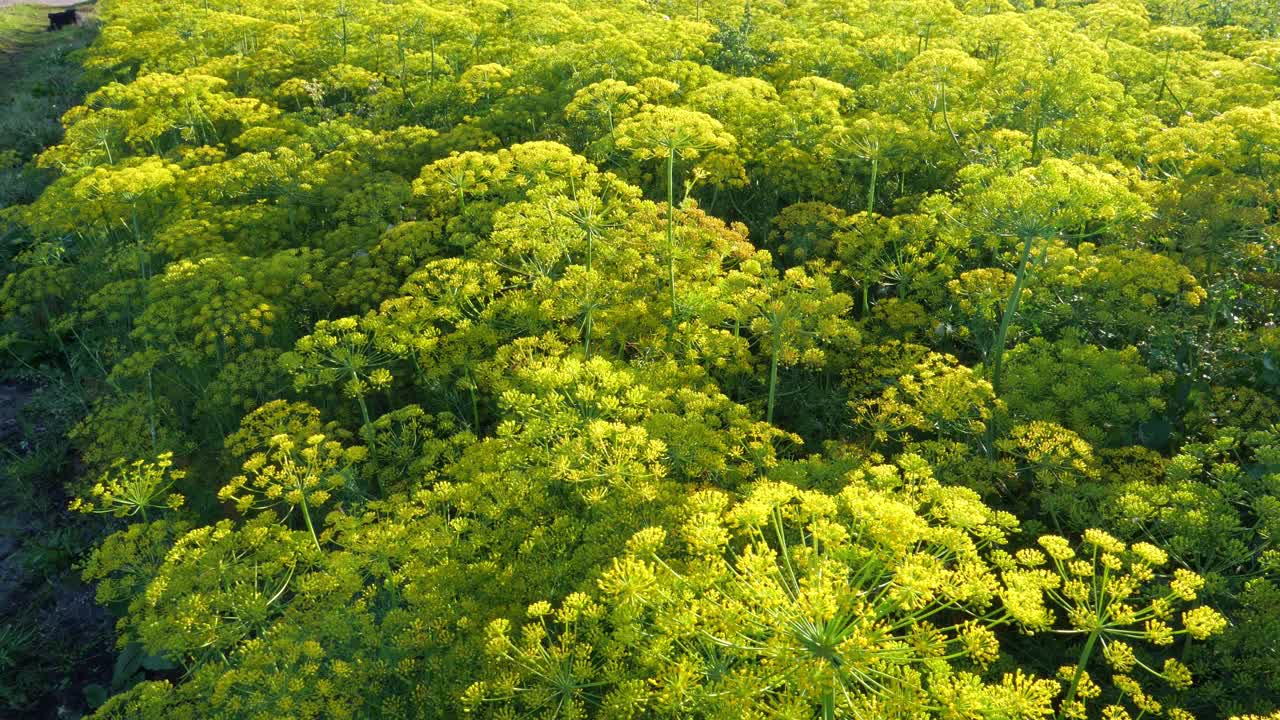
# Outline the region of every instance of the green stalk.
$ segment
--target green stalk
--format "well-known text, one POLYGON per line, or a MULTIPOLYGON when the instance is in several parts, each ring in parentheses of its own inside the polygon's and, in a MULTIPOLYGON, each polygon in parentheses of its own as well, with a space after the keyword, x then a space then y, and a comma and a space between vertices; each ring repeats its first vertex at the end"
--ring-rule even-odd
POLYGON ((362 429, 362 435, 366 435, 371 446, 370 449, 372 452, 374 441, 374 430, 367 409, 367 405, 362 396, 358 396, 357 399, 361 412, 364 425, 362 429), (367 427, 367 433, 365 430, 367 427))
POLYGON ((152 372, 148 369, 147 374, 147 385, 149 401, 148 424, 151 443, 153 453, 158 452, 158 436, 156 416, 156 396, 152 372))
POLYGON ((345 63, 348 47, 348 32, 345 8, 344 6, 344 11, 341 16, 342 32, 342 59, 345 63))
MULTIPOLYGON (((587 309, 586 316, 584 323, 584 356, 590 357, 590 346, 593 323, 593 305, 589 305, 587 309)), ((586 233, 587 248, 586 261, 586 268, 589 276, 591 274, 593 265, 593 249, 594 227, 588 226, 586 233)))
POLYGON ((871 174, 868 193, 867 209, 868 215, 874 211, 876 195, 876 185, 878 173, 878 155, 873 155, 871 159, 871 174))
POLYGON ((431 38, 431 55, 430 78, 429 84, 431 88, 434 88, 434 82, 436 74, 436 47, 437 41, 434 35, 431 38))
POLYGON ((298 479, 298 485, 300 492, 300 506, 306 526, 309 531, 318 550, 322 550, 309 512, 309 507, 306 498, 305 489, 302 484, 301 479, 298 479))
MULTIPOLYGON (((376 444, 376 432, 370 418, 367 408, 367 405, 362 395, 356 397, 361 413, 363 421, 363 425, 361 429, 361 434, 369 445, 368 449, 371 454, 375 452, 376 444)), ((375 479, 378 485, 377 489, 380 497, 385 496, 380 479, 375 479)), ((308 518, 308 526, 310 522, 308 518)))
POLYGON ((667 259, 671 312, 669 324, 673 336, 675 332, 676 318, 676 292, 674 262, 675 243, 674 238, 674 197, 673 192, 675 147, 670 147, 667 162, 667 251, 667 259))
POLYGON ((1030 156, 1030 165, 1037 165, 1039 162, 1038 156, 1040 151, 1040 132, 1043 119, 1043 110, 1040 110, 1036 116, 1033 128, 1030 156))
POLYGON ((1095 628, 1087 639, 1084 647, 1078 659, 1076 668, 1071 681, 1070 686, 1061 707, 1065 707, 1074 701, 1078 688, 1079 683, 1083 675, 1085 667, 1090 657, 1100 633, 1100 628, 1095 628))
POLYGON ((1007 303, 993 346, 991 354, 992 361, 991 366, 992 387, 998 397, 1002 379, 1002 360, 1009 328, 1017 311, 1026 278, 1026 272, 1035 235, 1028 234, 1024 242, 1016 274, 1015 284, 1007 303))
POLYGON ((402 99, 407 99, 407 58, 403 43, 403 39, 399 37, 397 47, 400 63, 400 71, 399 76, 402 99))
POLYGON ((1217 235, 1211 235, 1205 261, 1204 278, 1204 286, 1206 291, 1205 312, 1205 343, 1191 352, 1191 369, 1190 376, 1194 378, 1200 367, 1203 354, 1202 347, 1209 347, 1215 326, 1218 307, 1218 299, 1216 291, 1212 296, 1208 294, 1213 287, 1215 270, 1214 261, 1217 250, 1217 235))
POLYGON ((476 392, 476 384, 472 377, 469 365, 466 369, 468 387, 472 412, 473 428, 477 435, 480 433, 478 410, 478 402, 476 392))
POLYGON ((1161 82, 1154 102, 1159 102, 1162 98, 1167 85, 1167 72, 1169 67, 1172 48, 1172 44, 1166 48, 1161 69, 1161 82))
POLYGON ((781 348, 781 339, 776 328, 775 328, 771 355, 767 413, 767 422, 772 424, 776 397, 776 392, 778 380, 778 359, 781 348))

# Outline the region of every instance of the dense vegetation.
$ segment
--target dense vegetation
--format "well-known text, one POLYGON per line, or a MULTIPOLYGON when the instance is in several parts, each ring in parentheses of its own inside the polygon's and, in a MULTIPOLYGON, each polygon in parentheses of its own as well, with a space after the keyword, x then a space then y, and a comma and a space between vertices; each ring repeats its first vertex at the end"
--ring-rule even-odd
POLYGON ((39 377, 78 410, 72 507, 119 523, 82 565, 118 621, 119 645, 131 668, 96 718, 1040 718, 1215 718, 1272 713, 1280 695, 1280 216, 1280 9, 1274 2, 917 0, 443 1, 103 0, 104 28, 83 63, 98 88, 64 116, 65 137, 37 159, 59 175, 37 199, 4 211, 3 347, 11 367, 39 377))

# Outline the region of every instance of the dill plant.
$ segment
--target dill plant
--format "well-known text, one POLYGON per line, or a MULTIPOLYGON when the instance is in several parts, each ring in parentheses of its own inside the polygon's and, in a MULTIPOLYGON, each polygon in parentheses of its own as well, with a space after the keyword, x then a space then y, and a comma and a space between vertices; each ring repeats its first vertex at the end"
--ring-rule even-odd
POLYGON ((370 447, 376 447, 376 433, 366 399, 370 392, 384 390, 391 385, 392 375, 385 365, 404 351, 399 343, 385 340, 379 330, 378 318, 372 315, 362 318, 343 318, 332 321, 318 321, 312 334, 298 340, 293 351, 280 356, 280 364, 293 375, 298 388, 341 383, 342 393, 357 402, 362 418, 361 433, 370 447))
POLYGON ((972 493, 939 486, 919 459, 906 458, 900 467, 882 466, 858 473, 844 492, 831 496, 780 483, 761 483, 737 504, 718 491, 699 492, 689 499, 683 524, 669 532, 656 526, 637 533, 599 579, 597 592, 572 594, 559 606, 534 602, 520 631, 506 619, 490 624, 488 653, 502 673, 467 690, 468 703, 479 712, 548 712, 552 714, 630 716, 646 708, 664 715, 727 717, 782 711, 787 717, 850 717, 912 712, 964 702, 1022 716, 1045 712, 1058 689, 1055 681, 1015 675, 987 684, 969 669, 985 667, 999 656, 995 570, 983 557, 1015 528, 1012 517, 988 510, 972 493), (894 490, 907 490, 905 503, 894 490))
POLYGON ((731 151, 735 143, 734 137, 725 133, 719 122, 704 113, 661 105, 644 109, 622 123, 616 129, 616 146, 641 162, 656 160, 662 162, 665 169, 666 213, 666 261, 670 302, 670 331, 674 335, 678 320, 675 266, 677 249, 674 217, 675 207, 675 169, 677 158, 686 162, 696 161, 706 153, 731 151))
POLYGON ((348 448, 319 434, 310 436, 300 445, 285 433, 270 438, 268 451, 251 455, 244 463, 243 474, 235 477, 218 492, 219 498, 233 502, 241 512, 281 507, 288 511, 297 508, 318 551, 322 548, 312 515, 312 509, 321 507, 331 499, 334 492, 354 484, 354 465, 367 458, 367 449, 359 446, 348 448))
POLYGON ((761 344, 768 348, 769 366, 767 381, 766 422, 773 422, 779 381, 778 374, 780 365, 806 365, 821 367, 825 361, 824 347, 831 347, 846 351, 860 339, 857 329, 843 317, 853 305, 851 299, 842 293, 834 292, 826 278, 812 277, 799 268, 792 268, 784 274, 769 297, 760 304, 758 316, 751 321, 750 330, 761 338, 761 344))
POLYGON ((143 523, 148 522, 148 510, 177 510, 184 502, 184 498, 180 493, 172 492, 175 485, 188 474, 180 469, 173 468, 173 453, 167 452, 158 456, 154 462, 139 460, 129 463, 119 460, 88 491, 89 500, 78 498, 71 501, 70 509, 85 512, 107 513, 119 517, 141 516, 143 523))
POLYGON ((1027 549, 1004 561, 1008 586, 1005 605, 1015 620, 1028 629, 1084 638, 1078 657, 1059 671, 1067 686, 1056 716, 1061 719, 1087 717, 1086 701, 1096 700, 1110 703, 1103 713, 1124 712, 1123 703, 1131 703, 1143 712, 1158 712, 1162 704, 1144 689, 1133 674, 1140 672, 1179 690, 1189 688, 1192 678, 1189 668, 1167 650, 1179 636, 1202 641, 1226 629, 1227 620, 1208 605, 1177 609, 1195 601, 1205 581, 1196 573, 1180 568, 1164 578, 1157 575, 1169 560, 1167 553, 1148 543, 1126 544, 1102 530, 1086 530, 1078 550, 1062 537, 1049 535, 1039 538, 1040 549, 1027 549), (1090 662, 1097 660, 1100 652, 1115 675, 1113 681, 1119 700, 1099 700, 1104 694, 1089 673, 1090 662), (1147 645, 1147 652, 1139 651, 1139 643, 1147 645))

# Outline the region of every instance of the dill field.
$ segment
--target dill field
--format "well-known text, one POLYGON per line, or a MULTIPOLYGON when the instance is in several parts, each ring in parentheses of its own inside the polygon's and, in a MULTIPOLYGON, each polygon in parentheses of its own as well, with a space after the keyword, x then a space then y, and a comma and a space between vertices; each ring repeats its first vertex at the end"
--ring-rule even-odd
POLYGON ((0 542, 0 717, 117 720, 553 719, 558 720, 1278 720, 1280 702, 1280 3, 1264 0, 104 0, 76 6, 78 23, 47 30, 55 6, 0 7, 0 542))

